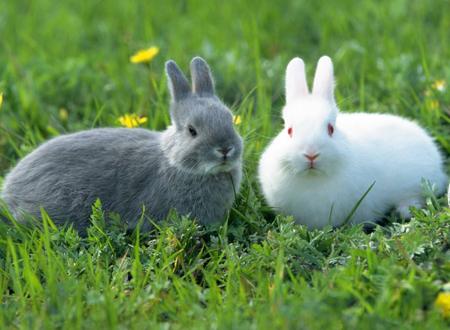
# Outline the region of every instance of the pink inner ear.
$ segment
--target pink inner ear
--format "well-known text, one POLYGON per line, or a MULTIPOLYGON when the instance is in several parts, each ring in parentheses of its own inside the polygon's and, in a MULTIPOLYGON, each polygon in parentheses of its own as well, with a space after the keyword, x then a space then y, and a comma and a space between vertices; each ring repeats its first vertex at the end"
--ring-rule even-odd
POLYGON ((289 127, 287 131, 288 134, 291 138, 292 136, 293 131, 292 127, 289 127))
POLYGON ((329 136, 332 136, 334 132, 334 128, 332 124, 328 124, 328 132, 329 136))

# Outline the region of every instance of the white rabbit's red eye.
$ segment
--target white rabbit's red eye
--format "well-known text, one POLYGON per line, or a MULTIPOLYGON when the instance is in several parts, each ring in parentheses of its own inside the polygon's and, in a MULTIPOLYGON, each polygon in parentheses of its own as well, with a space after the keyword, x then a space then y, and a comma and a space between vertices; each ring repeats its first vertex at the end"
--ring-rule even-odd
POLYGON ((293 131, 292 127, 289 127, 287 131, 288 134, 291 138, 292 136, 293 131))
POLYGON ((333 125, 329 124, 328 125, 328 132, 329 136, 332 136, 334 132, 334 128, 333 125))

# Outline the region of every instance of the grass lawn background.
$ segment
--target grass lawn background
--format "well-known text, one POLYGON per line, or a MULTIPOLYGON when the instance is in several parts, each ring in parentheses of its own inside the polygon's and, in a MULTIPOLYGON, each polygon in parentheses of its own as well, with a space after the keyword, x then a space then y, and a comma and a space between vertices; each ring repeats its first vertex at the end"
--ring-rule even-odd
POLYGON ((318 58, 325 53, 333 58, 337 83, 336 97, 341 110, 393 113, 417 120, 436 138, 447 160, 450 153, 450 2, 446 0, 424 1, 237 1, 91 1, 9 0, 0 2, 0 92, 5 97, 0 112, 0 183, 9 168, 43 141, 60 134, 94 127, 119 126, 118 118, 128 112, 149 117, 143 127, 161 130, 168 124, 168 93, 163 68, 166 59, 174 59, 185 72, 192 57, 199 54, 209 62, 217 82, 217 92, 243 121, 237 126, 245 141, 245 177, 241 193, 225 225, 203 229, 191 221, 174 216, 154 232, 126 234, 120 223, 105 224, 99 203, 94 208, 89 236, 82 239, 70 227, 58 231, 47 219, 36 229, 0 224, 0 328, 91 328, 99 325, 108 328, 203 328, 282 329, 447 328, 449 323, 434 305, 437 295, 450 280, 450 212, 444 199, 429 198, 427 208, 415 211, 413 220, 403 224, 391 214, 388 225, 366 235, 359 226, 310 231, 292 223, 291 219, 273 215, 265 205, 256 181, 256 165, 265 145, 281 129, 280 111, 284 101, 284 69, 294 55, 304 58, 310 82, 318 58), (155 45, 161 51, 150 64, 130 64, 129 57, 137 50, 155 45), (436 87, 444 81, 444 91, 436 87))

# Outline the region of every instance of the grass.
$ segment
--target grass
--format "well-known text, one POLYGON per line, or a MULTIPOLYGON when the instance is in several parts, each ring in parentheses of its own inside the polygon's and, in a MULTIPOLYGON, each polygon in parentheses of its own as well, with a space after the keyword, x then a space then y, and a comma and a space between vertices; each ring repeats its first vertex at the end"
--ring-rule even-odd
POLYGON ((119 220, 106 225, 100 202, 93 205, 92 224, 87 237, 83 239, 69 227, 56 229, 48 217, 31 229, 23 227, 12 219, 0 225, 0 328, 120 328, 319 329, 411 328, 446 329, 450 325, 433 303, 450 277, 450 210, 443 199, 429 198, 426 209, 414 211, 414 219, 405 224, 391 214, 387 225, 366 234, 360 226, 309 231, 288 218, 273 215, 265 205, 254 176, 259 153, 281 127, 279 112, 283 103, 283 73, 288 60, 297 55, 305 59, 310 78, 319 55, 329 54, 335 62, 338 102, 342 110, 394 113, 417 120, 435 137, 447 159, 450 153, 450 77, 449 56, 450 4, 447 0, 425 1, 300 1, 221 1, 88 1, 0 1, 0 91, 5 95, 0 114, 0 176, 43 141, 59 134, 93 127, 118 126, 118 116, 131 112, 150 117, 144 127, 162 130, 168 123, 168 96, 162 63, 172 57, 185 69, 194 55, 204 56, 213 68, 219 94, 243 120, 237 127, 245 140, 245 178, 241 193, 227 221, 221 226, 206 229, 174 214, 155 231, 126 233, 119 220), (160 46, 160 54, 148 65, 132 65, 128 59, 136 50, 153 45, 160 46), (436 80, 447 81, 447 89, 442 92, 432 87, 436 80))

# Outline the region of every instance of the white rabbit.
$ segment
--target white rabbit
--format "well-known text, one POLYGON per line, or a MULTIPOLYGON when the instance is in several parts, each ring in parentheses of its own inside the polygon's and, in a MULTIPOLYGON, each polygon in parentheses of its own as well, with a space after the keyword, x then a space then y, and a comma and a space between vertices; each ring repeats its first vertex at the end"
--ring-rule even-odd
POLYGON ((288 64, 286 74, 286 104, 283 110, 284 128, 274 139, 263 153, 259 166, 259 178, 263 192, 269 205, 287 215, 292 215, 298 223, 306 225, 310 228, 320 228, 328 224, 339 226, 348 220, 352 223, 374 222, 380 219, 394 207, 403 218, 410 218, 410 206, 421 207, 424 201, 421 182, 423 178, 435 184, 437 194, 444 194, 447 181, 443 168, 443 160, 432 138, 416 123, 398 116, 372 113, 338 113, 333 93, 334 89, 333 63, 329 57, 323 56, 317 64, 312 93, 309 93, 305 75, 304 61, 296 57, 288 64), (364 195, 365 195, 355 212, 355 207, 364 195))

